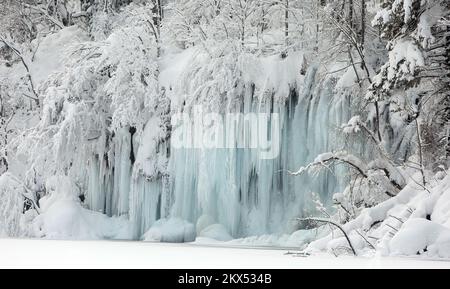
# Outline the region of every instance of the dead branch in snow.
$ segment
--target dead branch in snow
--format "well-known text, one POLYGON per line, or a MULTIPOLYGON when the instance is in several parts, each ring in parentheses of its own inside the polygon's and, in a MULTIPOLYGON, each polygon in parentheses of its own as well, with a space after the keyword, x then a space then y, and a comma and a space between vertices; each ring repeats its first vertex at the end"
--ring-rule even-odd
POLYGON ((318 218, 309 217, 307 218, 300 218, 296 220, 301 221, 313 221, 317 222, 326 223, 334 226, 338 228, 343 234, 347 241, 349 245, 351 250, 356 257, 357 255, 357 253, 348 235, 342 226, 331 220, 318 218))

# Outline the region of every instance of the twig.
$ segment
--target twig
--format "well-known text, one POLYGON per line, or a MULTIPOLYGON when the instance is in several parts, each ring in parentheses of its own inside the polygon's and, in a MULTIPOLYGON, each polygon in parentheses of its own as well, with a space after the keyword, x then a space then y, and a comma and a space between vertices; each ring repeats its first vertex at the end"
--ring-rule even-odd
POLYGON ((366 243, 373 249, 376 250, 375 246, 369 241, 367 239, 364 235, 357 230, 355 230, 357 234, 361 236, 361 238, 363 238, 366 243))

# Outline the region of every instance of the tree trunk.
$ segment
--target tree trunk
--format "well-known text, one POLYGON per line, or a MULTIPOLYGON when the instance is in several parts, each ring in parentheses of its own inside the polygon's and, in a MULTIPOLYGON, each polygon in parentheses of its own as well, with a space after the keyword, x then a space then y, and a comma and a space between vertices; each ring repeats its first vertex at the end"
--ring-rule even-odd
POLYGON ((161 1, 159 0, 153 0, 153 4, 154 4, 152 11, 153 15, 153 24, 155 28, 155 32, 154 30, 156 40, 157 42, 157 57, 159 58, 161 55, 161 43, 160 34, 161 30, 162 10, 161 1))
POLYGON ((289 0, 286 0, 285 5, 286 5, 285 10, 285 41, 286 49, 289 45, 289 9, 290 5, 289 0))
POLYGON ((364 52, 365 39, 365 35, 366 15, 366 8, 367 10, 366 4, 366 0, 361 0, 361 23, 360 42, 361 48, 364 52))
POLYGON ((349 9, 348 20, 348 24, 352 30, 354 26, 353 23, 353 17, 354 19, 353 12, 353 7, 354 5, 353 0, 349 0, 349 9))

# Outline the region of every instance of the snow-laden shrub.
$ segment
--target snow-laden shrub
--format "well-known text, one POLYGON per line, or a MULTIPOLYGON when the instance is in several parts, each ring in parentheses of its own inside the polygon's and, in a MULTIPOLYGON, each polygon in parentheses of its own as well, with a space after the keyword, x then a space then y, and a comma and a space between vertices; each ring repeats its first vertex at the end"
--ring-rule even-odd
MULTIPOLYGON (((26 196, 28 193, 24 186, 16 177, 9 173, 6 173, 0 176, 0 237, 22 237, 30 235, 29 221, 36 215, 35 211, 31 210, 27 210, 26 196)), ((29 203, 27 204, 30 206, 33 204, 29 203)))
MULTIPOLYGON (((373 207, 362 210, 357 217, 342 226, 359 255, 376 249, 384 255, 421 255, 429 257, 448 258, 450 254, 450 226, 449 219, 450 197, 450 177, 448 171, 436 174, 434 179, 426 188, 420 184, 421 180, 420 172, 411 176, 407 186, 396 196, 380 203, 373 207)), ((324 251, 335 252, 343 248, 348 248, 348 242, 337 229, 334 233, 313 242, 309 245, 307 251, 312 252, 317 251, 324 251)))
POLYGON ((414 40, 408 39, 398 39, 392 43, 392 48, 389 54, 389 62, 384 65, 378 75, 374 77, 374 80, 368 94, 368 98, 378 100, 381 95, 387 96, 393 90, 406 85, 411 85, 416 79, 420 70, 425 64, 425 59, 420 47, 414 40))

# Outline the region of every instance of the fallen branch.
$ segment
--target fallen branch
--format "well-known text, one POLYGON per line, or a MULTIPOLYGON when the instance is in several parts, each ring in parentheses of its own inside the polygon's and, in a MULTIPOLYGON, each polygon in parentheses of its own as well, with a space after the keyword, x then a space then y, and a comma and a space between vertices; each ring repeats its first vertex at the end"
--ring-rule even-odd
POLYGON ((357 230, 354 231, 370 246, 368 247, 370 247, 374 250, 376 250, 376 247, 361 233, 357 230))
POLYGON ((350 239, 348 235, 342 226, 331 220, 318 218, 309 217, 307 218, 298 218, 297 221, 313 221, 325 223, 332 225, 336 227, 342 232, 348 243, 354 255, 357 256, 357 253, 352 244, 350 239))

